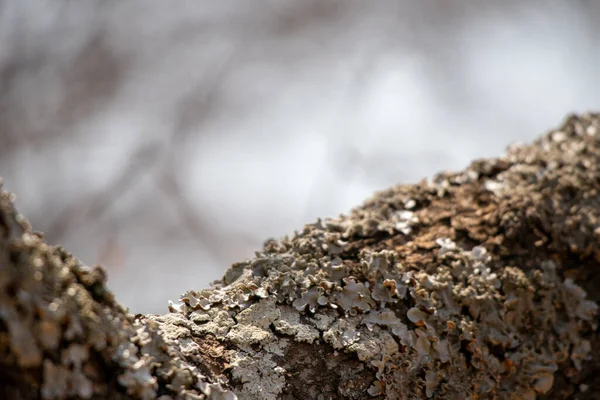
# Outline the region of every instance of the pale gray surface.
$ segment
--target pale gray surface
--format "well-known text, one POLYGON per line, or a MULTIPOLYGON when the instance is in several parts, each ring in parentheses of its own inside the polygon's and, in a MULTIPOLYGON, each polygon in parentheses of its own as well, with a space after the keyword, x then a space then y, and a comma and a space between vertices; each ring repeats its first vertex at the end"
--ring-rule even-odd
POLYGON ((463 168, 472 158, 499 155, 510 142, 528 141, 559 123, 566 113, 597 109, 600 102, 598 7, 595 2, 577 1, 489 2, 449 1, 395 2, 325 1, 211 2, 183 1, 174 3, 139 0, 123 2, 72 2, 2 1, 0 8, 0 171, 8 188, 18 194, 17 204, 52 243, 61 243, 87 263, 102 262, 110 272, 110 283, 120 300, 136 312, 165 312, 167 301, 186 289, 199 288, 219 277, 230 263, 252 255, 266 237, 287 234, 320 216, 334 216, 357 204, 374 191, 396 183, 416 181, 439 170, 463 168))

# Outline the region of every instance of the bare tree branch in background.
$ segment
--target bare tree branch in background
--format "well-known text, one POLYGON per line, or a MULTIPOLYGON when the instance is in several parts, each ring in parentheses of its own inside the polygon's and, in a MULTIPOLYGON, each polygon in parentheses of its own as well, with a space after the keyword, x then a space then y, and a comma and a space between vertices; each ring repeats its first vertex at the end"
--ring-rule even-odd
POLYGON ((132 157, 131 167, 123 171, 116 181, 111 183, 104 189, 94 194, 88 198, 82 199, 79 205, 69 207, 65 214, 60 215, 50 226, 50 232, 52 232, 53 239, 59 241, 68 234, 72 234, 74 229, 84 224, 93 224, 105 214, 113 205, 119 201, 119 198, 134 188, 144 175, 153 173, 162 150, 160 144, 149 144, 138 149, 132 157))
POLYGON ((4 63, 0 64, 0 135, 3 141, 0 151, 0 157, 15 151, 17 146, 30 146, 35 149, 41 149, 49 143, 77 134, 73 127, 92 115, 99 107, 112 100, 120 88, 128 69, 128 62, 126 58, 116 55, 106 43, 105 32, 98 31, 90 35, 86 44, 62 66, 52 57, 50 48, 39 52, 23 53, 18 50, 23 44, 20 37, 10 37, 14 42, 15 54, 4 63), (44 69, 56 74, 55 83, 61 85, 57 89, 44 91, 43 86, 38 93, 35 87, 24 89, 17 86, 32 85, 28 81, 36 74, 42 73, 44 69), (29 90, 28 95, 23 96, 23 90, 29 90))
MULTIPOLYGON (((231 52, 229 56, 220 61, 221 65, 217 70, 216 76, 207 78, 207 82, 202 82, 181 99, 175 109, 177 114, 174 119, 175 125, 170 136, 169 151, 164 162, 156 176, 156 182, 159 189, 163 191, 172 202, 181 220, 181 224, 193 235, 201 246, 216 259, 222 259, 226 257, 231 247, 249 247, 257 240, 237 233, 224 232, 209 219, 198 206, 192 204, 181 189, 182 184, 178 172, 183 170, 190 161, 185 159, 185 150, 188 139, 192 136, 198 135, 202 130, 203 124, 218 107, 222 107, 219 96, 221 85, 235 63, 239 53, 231 52)), ((211 170, 203 173, 210 174, 211 170)))
POLYGON ((202 282, 215 279, 226 264, 250 256, 266 236, 278 237, 292 231, 302 221, 342 212, 376 189, 432 174, 441 167, 461 168, 474 156, 499 154, 509 142, 527 140, 568 111, 586 109, 599 103, 600 81, 594 68, 600 61, 596 47, 598 6, 594 2, 553 0, 545 1, 470 2, 458 0, 426 2, 386 1, 370 4, 358 1, 279 1, 260 4, 219 1, 207 5, 189 2, 174 8, 160 1, 131 0, 127 2, 23 1, 0 1, 0 171, 10 189, 21 196, 21 207, 52 244, 60 242, 87 262, 104 261, 110 269, 121 262, 123 268, 111 275, 110 285, 133 309, 158 312, 172 295, 185 289, 179 278, 183 276, 202 282), (129 281, 134 278, 142 285, 166 288, 163 272, 168 271, 170 289, 130 299, 129 281), (152 265, 153 273, 139 275, 139 265, 152 265), (167 255, 159 249, 168 242, 173 252, 167 255))

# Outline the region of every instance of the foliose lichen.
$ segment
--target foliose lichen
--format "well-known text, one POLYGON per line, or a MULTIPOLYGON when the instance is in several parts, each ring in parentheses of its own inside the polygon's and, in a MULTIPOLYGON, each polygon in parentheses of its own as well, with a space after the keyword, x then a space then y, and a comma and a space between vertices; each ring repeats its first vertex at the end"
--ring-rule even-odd
POLYGON ((116 304, 106 289, 102 269, 85 267, 60 248, 46 245, 12 210, 12 198, 4 192, 0 198, 1 259, 0 282, 0 354, 5 356, 0 366, 43 376, 43 383, 36 389, 46 398, 102 396, 108 388, 97 384, 104 370, 117 370, 113 383, 124 398, 293 399, 299 398, 330 399, 514 399, 563 398, 599 392, 600 357, 591 349, 600 344, 598 332, 598 269, 600 262, 600 115, 571 116, 562 127, 529 146, 513 146, 502 158, 476 161, 463 172, 438 174, 431 182, 398 186, 379 193, 346 216, 320 220, 281 240, 269 240, 253 259, 235 264, 208 289, 187 291, 161 316, 133 316, 116 304))
MULTIPOLYGON (((336 352, 352 354, 367 367, 363 376, 373 378, 363 394, 391 399, 444 398, 533 398, 551 393, 557 371, 572 368, 574 376, 592 356, 589 334, 597 328, 597 302, 587 299, 585 289, 563 273, 571 258, 561 258, 566 251, 585 257, 590 253, 590 230, 599 226, 600 203, 580 203, 550 192, 572 190, 562 186, 564 180, 574 180, 566 186, 586 190, 580 197, 591 199, 598 196, 600 169, 588 159, 600 160, 598 139, 594 133, 599 120, 594 115, 569 120, 561 129, 566 139, 557 142, 555 133, 541 139, 533 146, 512 148, 503 159, 476 162, 464 173, 438 175, 431 184, 405 185, 380 193, 347 216, 312 223, 290 238, 269 241, 253 260, 234 265, 220 282, 198 295, 183 294, 178 311, 190 319, 201 301, 203 307, 228 313, 227 324, 215 324, 213 318, 195 321, 223 343, 232 343, 231 359, 236 360, 231 369, 232 384, 241 399, 294 398, 292 392, 300 384, 298 378, 279 372, 290 370, 296 343, 323 343, 336 352), (530 228, 532 219, 547 225, 530 228)), ((322 398, 343 398, 340 391, 323 391, 322 398)))
POLYGON ((194 340, 191 331, 183 328, 176 340, 170 339, 175 322, 159 324, 152 316, 134 316, 115 302, 113 296, 106 288, 106 274, 101 268, 85 266, 60 247, 47 245, 40 234, 33 232, 25 219, 14 211, 12 195, 0 189, 0 398, 83 399, 118 398, 157 399, 207 399, 234 400, 236 396, 225 388, 217 375, 207 376, 199 368, 203 363, 199 360, 208 350, 186 355, 185 339, 194 340))

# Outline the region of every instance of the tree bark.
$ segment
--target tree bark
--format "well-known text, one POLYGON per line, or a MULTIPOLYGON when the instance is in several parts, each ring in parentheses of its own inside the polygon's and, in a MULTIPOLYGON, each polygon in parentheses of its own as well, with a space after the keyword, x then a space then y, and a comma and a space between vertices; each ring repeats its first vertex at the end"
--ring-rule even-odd
POLYGON ((600 113, 568 117, 563 126, 528 145, 514 146, 501 158, 475 161, 463 172, 438 174, 431 182, 397 186, 377 194, 348 215, 316 222, 281 240, 269 240, 253 259, 232 265, 221 280, 202 290, 185 292, 166 315, 132 315, 106 290, 106 273, 99 267, 86 267, 61 247, 47 245, 14 208, 10 193, 0 194, 0 398, 214 399, 533 399, 600 398, 600 364, 598 320, 600 245, 600 113))

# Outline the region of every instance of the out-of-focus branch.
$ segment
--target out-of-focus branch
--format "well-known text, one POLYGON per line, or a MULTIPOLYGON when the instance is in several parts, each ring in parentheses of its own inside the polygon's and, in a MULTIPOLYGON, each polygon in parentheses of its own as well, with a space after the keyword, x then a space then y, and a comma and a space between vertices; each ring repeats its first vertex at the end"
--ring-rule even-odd
POLYGON ((145 175, 153 173, 159 160, 162 149, 160 144, 148 144, 137 149, 135 153, 131 158, 130 167, 124 169, 120 175, 115 180, 101 190, 79 201, 79 204, 67 210, 57 218, 50 224, 49 231, 55 241, 59 241, 75 229, 83 224, 93 223, 103 216, 111 206, 115 204, 121 196, 125 195, 128 191, 132 190, 135 186, 145 175))
POLYGON ((185 195, 181 190, 179 181, 173 173, 167 172, 161 176, 157 176, 158 180, 157 186, 161 189, 170 200, 178 215, 182 226, 197 240, 199 246, 203 246, 207 254, 211 255, 215 260, 224 260, 231 259, 231 255, 229 249, 233 248, 238 249, 245 249, 250 248, 252 244, 256 242, 256 238, 237 232, 233 233, 229 232, 225 232, 221 229, 211 220, 207 214, 201 212, 188 201, 185 195))
POLYGON ((27 53, 22 50, 21 35, 16 35, 6 39, 14 49, 12 57, 0 64, 0 134, 0 139, 4 145, 0 147, 0 157, 13 153, 19 148, 25 146, 37 149, 42 149, 61 138, 75 134, 73 126, 90 117, 93 113, 112 100, 120 89, 129 66, 129 60, 125 57, 117 56, 106 42, 106 32, 99 30, 88 34, 88 41, 74 54, 68 56, 69 61, 62 65, 46 53, 48 49, 40 49, 39 53, 27 53), (56 87, 45 92, 31 92, 32 88, 24 84, 32 82, 43 70, 56 70, 56 87))

